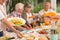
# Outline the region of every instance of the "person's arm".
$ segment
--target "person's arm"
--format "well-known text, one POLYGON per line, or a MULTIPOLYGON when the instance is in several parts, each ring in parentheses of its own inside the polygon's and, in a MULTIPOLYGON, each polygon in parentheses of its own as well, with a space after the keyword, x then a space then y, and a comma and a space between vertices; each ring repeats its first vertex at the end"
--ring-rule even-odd
POLYGON ((31 24, 26 20, 26 24, 31 28, 32 28, 31 24))
POLYGON ((22 37, 21 33, 14 28, 7 20, 4 15, 2 11, 0 9, 0 21, 1 21, 9 28, 16 33, 16 34, 20 39, 22 37))
POLYGON ((41 10, 42 11, 39 11, 38 16, 39 20, 42 16, 43 18, 42 14, 43 16, 43 10, 41 10))
POLYGON ((2 18, 2 22, 6 25, 7 25, 7 27, 14 31, 16 34, 17 31, 7 20, 5 17, 3 20, 2 18))
POLYGON ((9 28, 16 33, 16 34, 20 39, 22 36, 22 34, 18 31, 8 22, 6 18, 3 18, 2 21, 6 26, 7 24, 8 29, 9 28))
POLYGON ((25 12, 24 14, 23 12, 22 17, 26 22, 26 24, 25 26, 26 27, 28 28, 29 25, 30 28, 32 26, 28 23, 27 18, 25 12), (27 25, 28 25, 27 27, 26 25, 27 25))
POLYGON ((56 16, 52 16, 51 19, 60 19, 60 16, 58 15, 56 16))

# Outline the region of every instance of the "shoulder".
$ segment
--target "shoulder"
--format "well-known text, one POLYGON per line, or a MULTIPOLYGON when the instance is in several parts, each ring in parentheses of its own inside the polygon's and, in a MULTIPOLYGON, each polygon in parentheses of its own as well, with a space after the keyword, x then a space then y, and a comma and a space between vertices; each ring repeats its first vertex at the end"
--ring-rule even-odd
POLYGON ((43 13, 43 9, 38 12, 39 14, 43 13))
POLYGON ((57 12, 52 9, 51 9, 48 11, 56 13, 57 12))
POLYGON ((44 14, 43 13, 43 10, 41 10, 37 13, 40 15, 44 14))
POLYGON ((14 15, 18 13, 16 11, 12 11, 10 14, 14 15))
POLYGON ((22 15, 26 15, 26 12, 23 12, 22 15))
POLYGON ((10 16, 11 16, 15 14, 17 12, 13 11, 7 15, 10 16))
POLYGON ((49 9, 49 11, 55 11, 53 9, 49 9))
POLYGON ((5 18, 5 17, 1 10, 0 11, 0 20, 4 18, 5 18))
POLYGON ((43 12, 43 9, 39 11, 39 12, 43 12))
POLYGON ((16 11, 12 11, 11 14, 16 13, 16 11))

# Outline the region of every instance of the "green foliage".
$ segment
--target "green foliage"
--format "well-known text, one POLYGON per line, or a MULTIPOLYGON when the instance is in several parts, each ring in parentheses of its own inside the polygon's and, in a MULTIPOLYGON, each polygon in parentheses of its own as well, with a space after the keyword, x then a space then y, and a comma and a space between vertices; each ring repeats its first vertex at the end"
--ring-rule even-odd
POLYGON ((57 4, 57 12, 60 13, 60 4, 57 4))
POLYGON ((7 13, 9 13, 13 11, 14 9, 15 11, 15 5, 18 3, 22 3, 26 5, 26 4, 30 3, 30 4, 34 5, 34 7, 33 12, 36 13, 40 11, 43 7, 43 4, 42 6, 43 3, 40 3, 39 5, 35 2, 38 0, 8 0, 7 2, 7 6, 10 6, 6 8, 9 8, 7 9, 7 13), (32 4, 32 3, 33 3, 34 4, 32 4))
POLYGON ((34 7, 33 11, 35 12, 33 13, 38 13, 39 11, 43 9, 43 5, 42 4, 44 3, 39 4, 39 5, 34 7))
POLYGON ((9 6, 9 10, 6 11, 11 12, 15 9, 15 5, 18 3, 22 3, 26 4, 30 1, 28 0, 8 0, 7 2, 7 6, 9 6))

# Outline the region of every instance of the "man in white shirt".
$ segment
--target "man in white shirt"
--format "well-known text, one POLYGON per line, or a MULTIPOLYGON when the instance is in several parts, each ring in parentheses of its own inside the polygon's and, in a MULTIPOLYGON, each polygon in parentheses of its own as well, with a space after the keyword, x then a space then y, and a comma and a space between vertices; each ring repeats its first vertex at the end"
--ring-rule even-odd
POLYGON ((45 2, 44 7, 44 9, 40 11, 39 12, 39 16, 42 16, 44 12, 48 13, 49 12, 55 12, 51 9, 51 5, 50 2, 45 2))
MULTIPOLYGON (((18 31, 9 23, 4 15, 4 13, 0 8, 0 21, 4 23, 6 26, 7 24, 8 29, 9 28, 16 33, 16 34, 20 39, 22 36, 22 34, 18 31)), ((3 3, 7 2, 5 1, 7 0, 0 0, 0 6, 3 6, 3 3)), ((3 30, 1 29, 3 28, 0 24, 0 33, 2 33, 3 30)), ((1 36, 3 35, 0 35, 0 37, 1 36)))

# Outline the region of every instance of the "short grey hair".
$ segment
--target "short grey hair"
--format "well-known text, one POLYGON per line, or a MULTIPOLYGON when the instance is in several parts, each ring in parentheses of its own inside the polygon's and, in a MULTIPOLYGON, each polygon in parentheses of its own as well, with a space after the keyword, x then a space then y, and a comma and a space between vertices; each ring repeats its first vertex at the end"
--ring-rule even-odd
POLYGON ((22 9, 23 9, 24 5, 23 3, 17 3, 15 6, 15 10, 22 9))

